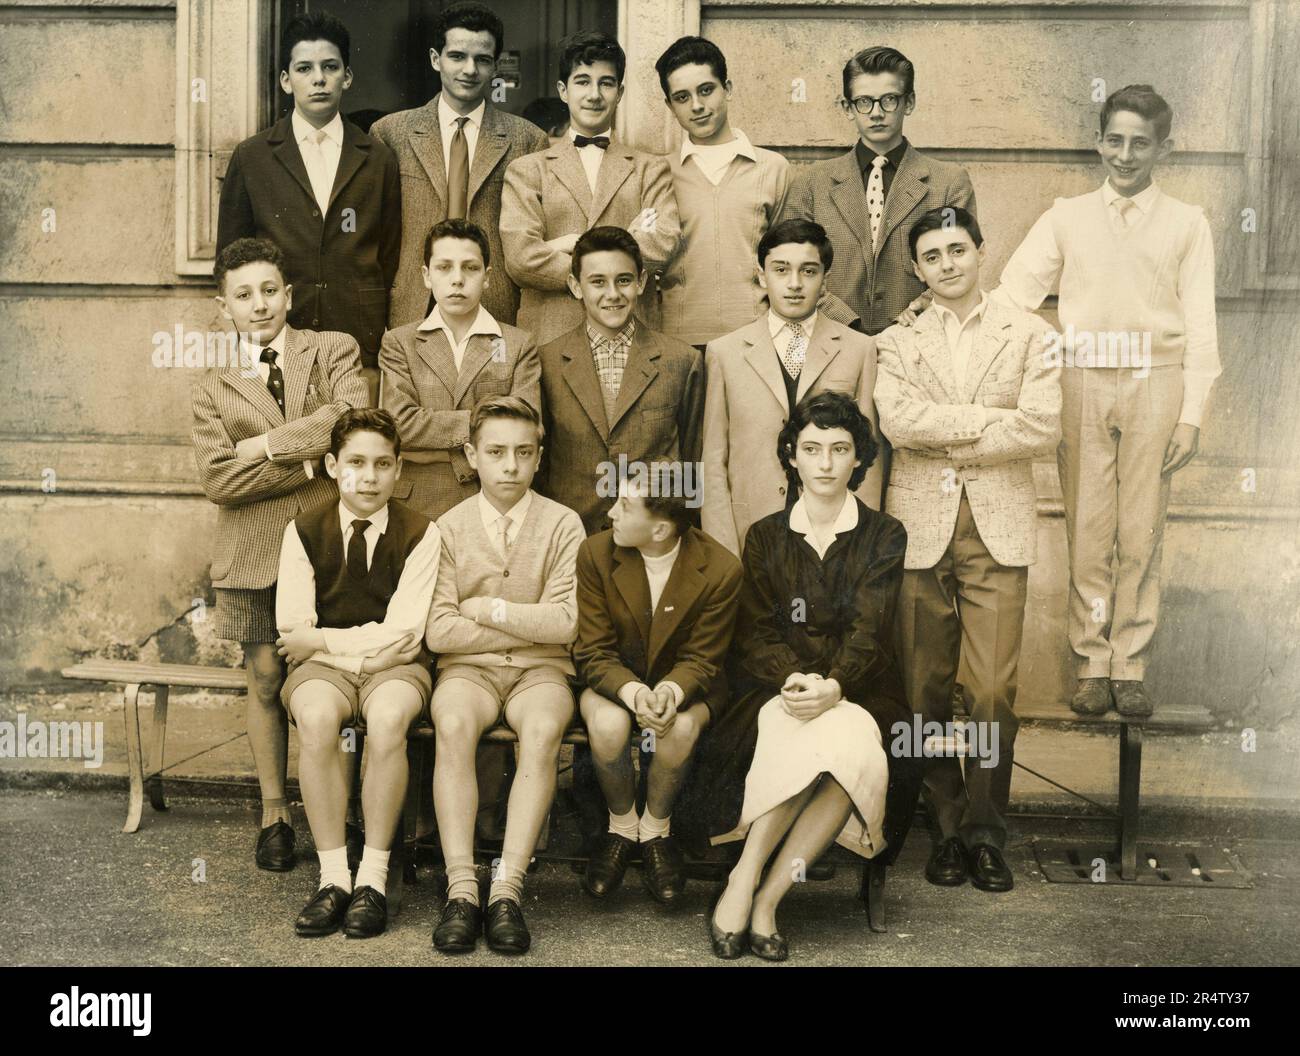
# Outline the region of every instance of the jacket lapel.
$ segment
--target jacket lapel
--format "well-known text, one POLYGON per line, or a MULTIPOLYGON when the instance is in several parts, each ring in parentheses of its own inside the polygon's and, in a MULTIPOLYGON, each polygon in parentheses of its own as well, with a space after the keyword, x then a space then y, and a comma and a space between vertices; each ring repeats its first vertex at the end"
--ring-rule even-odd
POLYGON ((566 135, 562 141, 547 151, 546 157, 556 178, 570 191, 582 211, 589 227, 594 214, 593 209, 593 196, 580 158, 571 138, 566 135))
POLYGON ((850 147, 849 153, 836 160, 831 175, 833 183, 831 198, 860 245, 864 260, 873 261, 873 250, 867 216, 866 202, 861 173, 857 165, 855 149, 850 147))
POLYGON ((445 333, 440 330, 435 331, 417 330, 416 343, 416 352, 444 386, 450 395, 456 392, 458 380, 451 347, 445 333))
POLYGON ((914 324, 919 353, 940 381, 948 401, 953 403, 962 402, 956 383, 946 338, 936 312, 931 308, 924 311, 914 324))
POLYGON ((471 385, 483 368, 492 358, 494 342, 500 339, 490 335, 474 334, 468 341, 457 376, 454 391, 454 405, 458 406, 471 385))
POLYGON ((283 369, 285 389, 286 420, 291 421, 302 417, 308 385, 316 358, 316 349, 295 329, 286 327, 286 339, 283 369))
MULTIPOLYGON (((260 376, 255 369, 247 372, 237 368, 221 372, 220 379, 238 392, 256 408, 263 418, 274 425, 284 424, 285 417, 260 376)), ((286 408, 289 405, 286 393, 286 408)))
POLYGON ((681 549, 662 593, 657 611, 653 615, 650 626, 650 635, 647 653, 647 674, 654 669, 659 654, 706 587, 707 581, 703 571, 707 562, 703 547, 699 545, 694 529, 690 529, 682 536, 681 549))
POLYGON ((442 147, 440 126, 438 120, 438 97, 437 95, 417 113, 411 132, 410 142, 414 153, 429 177, 441 202, 447 203, 447 187, 446 162, 442 147))
POLYGON ((634 618, 642 642, 649 643, 651 622, 649 587, 643 561, 638 551, 616 545, 613 550, 615 565, 611 577, 627 608, 634 618))
POLYGON ((606 418, 602 389, 587 340, 584 322, 568 335, 561 353, 565 361, 563 375, 566 383, 604 442, 608 443, 610 428, 606 418))
POLYGON ((748 347, 744 354, 746 361, 763 381, 787 416, 790 410, 782 372, 768 327, 768 318, 765 312, 741 334, 748 347))
POLYGON ((472 203, 475 196, 497 164, 509 149, 510 142, 508 133, 495 107, 487 103, 476 146, 469 176, 467 203, 472 203))
POLYGON ((996 309, 994 305, 988 304, 980 325, 979 337, 972 349, 965 375, 965 402, 972 402, 981 382, 994 361, 1008 342, 1011 325, 996 309))
POLYGON ((596 222, 614 197, 618 190, 633 172, 635 168, 634 153, 630 150, 612 143, 606 151, 598 171, 594 200, 588 216, 590 224, 596 222))
POLYGON ((883 247, 889 235, 913 209, 926 193, 929 176, 929 166, 909 144, 890 186, 886 201, 880 230, 879 247, 883 247))
POLYGON ((371 138, 350 122, 343 121, 344 133, 341 155, 329 199, 329 208, 333 207, 335 201, 343 189, 362 167, 370 153, 371 138))
POLYGON ((636 401, 658 375, 659 371, 656 361, 660 355, 660 348, 654 336, 642 322, 638 320, 611 421, 608 426, 611 434, 636 401))
POLYGON ((292 131, 291 118, 287 117, 278 121, 267 141, 273 155, 285 168, 296 181, 306 195, 309 201, 315 204, 315 196, 297 144, 292 131))
POLYGON ((797 391, 797 399, 802 400, 839 351, 839 332, 831 332, 826 316, 818 316, 812 346, 808 349, 800 376, 797 391))

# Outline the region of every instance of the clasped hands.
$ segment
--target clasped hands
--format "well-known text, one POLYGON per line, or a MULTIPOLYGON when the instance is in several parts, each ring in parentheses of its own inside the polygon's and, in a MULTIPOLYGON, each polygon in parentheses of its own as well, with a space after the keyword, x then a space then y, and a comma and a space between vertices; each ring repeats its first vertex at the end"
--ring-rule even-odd
POLYGON ((788 676, 779 693, 783 709, 791 716, 801 721, 808 721, 819 716, 839 703, 843 696, 842 688, 837 680, 827 678, 815 673, 805 674, 796 672, 788 676))
POLYGON ((677 711, 676 697, 671 688, 662 684, 653 690, 644 686, 637 690, 634 699, 634 710, 638 724, 644 729, 650 729, 657 737, 666 735, 675 722, 677 711))

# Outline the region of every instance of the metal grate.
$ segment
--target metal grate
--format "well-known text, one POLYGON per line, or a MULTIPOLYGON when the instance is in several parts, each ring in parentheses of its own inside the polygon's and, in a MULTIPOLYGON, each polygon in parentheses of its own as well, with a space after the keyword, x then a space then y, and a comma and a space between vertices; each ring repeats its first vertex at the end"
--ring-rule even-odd
POLYGON ((1204 890, 1223 889, 1243 890, 1253 888, 1253 877, 1231 851, 1202 844, 1180 843, 1139 843, 1137 877, 1131 880, 1121 880, 1118 847, 1107 843, 1092 843, 1055 839, 1034 839, 1033 850, 1038 865, 1048 882, 1082 884, 1166 887, 1192 887, 1204 890))

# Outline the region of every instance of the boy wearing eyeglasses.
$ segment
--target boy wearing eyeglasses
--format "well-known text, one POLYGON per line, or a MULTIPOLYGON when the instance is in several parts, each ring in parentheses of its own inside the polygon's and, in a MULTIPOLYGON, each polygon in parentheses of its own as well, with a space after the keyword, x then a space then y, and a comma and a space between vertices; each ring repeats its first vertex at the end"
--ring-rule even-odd
POLYGON ((827 288, 859 315, 864 332, 873 335, 887 328, 925 289, 912 267, 907 237, 918 218, 931 209, 957 206, 975 215, 975 197, 970 178, 962 166, 929 158, 914 149, 903 134, 904 119, 915 109, 914 65, 893 47, 875 46, 858 52, 844 65, 841 108, 854 123, 859 139, 846 154, 810 165, 793 182, 784 216, 811 220, 825 228, 834 249, 835 264, 827 278, 827 288))

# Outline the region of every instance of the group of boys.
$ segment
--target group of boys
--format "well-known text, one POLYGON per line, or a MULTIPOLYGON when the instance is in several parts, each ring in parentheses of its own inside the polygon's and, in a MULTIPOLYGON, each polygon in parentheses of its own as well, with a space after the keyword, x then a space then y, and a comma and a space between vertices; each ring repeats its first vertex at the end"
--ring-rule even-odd
POLYGON ((1033 460, 1058 453, 1070 550, 1070 639, 1080 674, 1075 710, 1150 714, 1142 680, 1158 609, 1160 537, 1171 474, 1194 456, 1203 406, 1217 371, 1212 248, 1204 215, 1158 191, 1150 172, 1171 151, 1169 106, 1145 85, 1121 89, 1103 107, 1097 143, 1108 177, 1099 191, 1058 202, 1036 224, 990 295, 979 287, 984 246, 966 171, 916 152, 902 132, 915 103, 912 63, 892 48, 867 48, 844 66, 842 107, 859 133, 853 149, 792 179, 787 162, 729 126, 730 80, 719 48, 698 36, 679 39, 656 64, 666 103, 686 134, 679 154, 660 158, 621 145, 611 132, 626 65, 616 41, 581 33, 564 46, 558 87, 570 124, 558 141, 486 101, 505 31, 489 8, 464 2, 441 14, 430 55, 443 90, 423 107, 382 117, 367 135, 339 114, 350 79, 348 31, 328 14, 299 15, 286 25, 280 81, 294 113, 236 148, 223 187, 215 275, 220 309, 240 335, 243 369, 215 373, 196 386, 194 442, 204 488, 220 508, 213 571, 218 635, 243 643, 249 682, 248 727, 264 803, 256 864, 283 871, 296 861, 285 783, 289 721, 298 728, 300 788, 321 867, 320 886, 295 923, 300 935, 374 936, 385 929, 388 858, 406 792, 406 731, 424 715, 435 729, 434 803, 449 889, 432 941, 442 951, 529 949, 521 887, 555 792, 557 753, 577 709, 587 730, 601 816, 583 884, 597 898, 616 888, 638 850, 646 889, 665 905, 680 901, 686 866, 670 826, 672 807, 721 693, 748 526, 792 502, 774 442, 795 403, 822 390, 848 392, 893 446, 862 483, 860 498, 900 519, 909 533, 897 648, 911 707, 927 719, 949 721, 959 658, 972 721, 992 723, 1001 747, 995 767, 941 756, 926 776, 938 837, 925 874, 933 883, 1007 891, 1014 881, 1002 853, 1016 722, 1014 706, 1028 567, 1037 552, 1033 460), (1155 335, 1149 371, 1066 368, 1047 328, 1032 314, 1059 281, 1062 326, 1155 335), (502 763, 484 767, 481 735, 501 723, 519 740, 501 847, 483 909, 474 854, 477 818, 501 796, 502 763), (365 727, 364 842, 353 878, 346 819, 351 770, 341 730, 365 727), (628 747, 634 729, 654 747, 641 812, 628 747))

